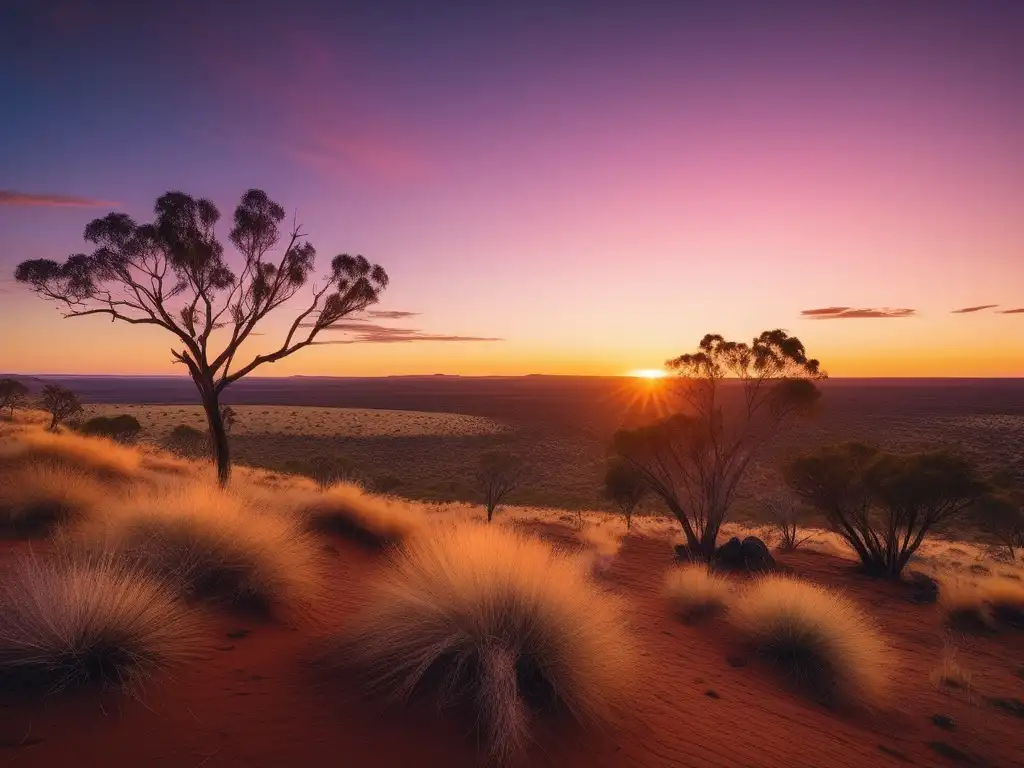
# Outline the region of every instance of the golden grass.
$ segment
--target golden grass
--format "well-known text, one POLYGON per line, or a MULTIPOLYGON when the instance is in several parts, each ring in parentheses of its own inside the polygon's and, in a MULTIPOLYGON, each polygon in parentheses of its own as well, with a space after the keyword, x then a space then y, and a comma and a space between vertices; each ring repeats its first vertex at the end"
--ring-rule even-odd
POLYGON ((60 555, 46 558, 27 556, 7 565, 0 573, 0 678, 6 687, 22 686, 56 691, 78 684, 97 682, 134 692, 161 670, 178 665, 193 655, 200 637, 197 622, 167 586, 106 553, 88 557, 60 555))
POLYGON ((611 724, 624 704, 635 672, 633 648, 618 601, 599 589, 576 559, 557 553, 541 541, 498 526, 468 524, 440 527, 430 535, 415 537, 394 554, 393 566, 373 588, 368 609, 351 621, 326 660, 362 670, 376 688, 403 702, 422 688, 433 688, 441 705, 463 700, 476 710, 489 757, 498 763, 524 748, 529 738, 531 718, 554 708, 563 710, 584 724, 611 724))
POLYGON ((425 521, 422 512, 405 502, 366 493, 359 486, 340 482, 319 493, 308 495, 298 502, 298 514, 305 519, 312 530, 335 532, 375 546, 393 544, 403 541, 423 529, 425 521))
POLYGON ((868 706, 880 703, 886 695, 889 684, 889 647, 872 619, 853 602, 838 592, 787 577, 771 575, 757 580, 730 609, 731 621, 759 650, 786 665, 798 680, 829 699, 841 703, 868 706))
POLYGON ((1024 583, 1014 579, 996 576, 977 579, 962 579, 950 578, 942 580, 939 598, 940 608, 950 624, 963 629, 976 629, 980 628, 995 629, 1004 624, 1024 628, 1024 583))
POLYGON ((694 564, 675 567, 669 570, 666 575, 664 592, 678 616, 684 621, 694 621, 707 616, 723 612, 728 608, 732 595, 730 585, 727 579, 711 571, 707 566, 694 564))
POLYGON ((87 522, 77 530, 77 545, 96 550, 111 549, 129 561, 175 585, 184 596, 290 616, 305 612, 314 602, 321 586, 318 553, 315 542, 294 519, 284 515, 262 514, 246 507, 241 498, 209 484, 171 484, 161 487, 137 490, 119 504, 112 505, 105 518, 87 522))
POLYGON ((29 537, 49 535, 57 525, 73 522, 95 514, 101 504, 109 495, 110 491, 93 478, 67 467, 44 464, 27 464, 8 471, 0 471, 0 534, 29 537))
POLYGON ((68 432, 54 433, 36 429, 30 429, 16 434, 0 448, 0 468, 12 468, 29 465, 46 465, 67 467, 96 476, 105 480, 129 480, 137 477, 140 465, 140 452, 103 438, 83 436, 68 432))

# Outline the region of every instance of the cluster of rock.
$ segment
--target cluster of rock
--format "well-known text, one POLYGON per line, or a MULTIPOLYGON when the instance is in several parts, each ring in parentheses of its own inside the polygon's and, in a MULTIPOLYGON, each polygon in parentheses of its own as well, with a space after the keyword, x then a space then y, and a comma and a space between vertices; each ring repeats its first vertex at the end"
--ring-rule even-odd
MULTIPOLYGON (((766 544, 760 539, 754 536, 749 536, 742 540, 735 536, 716 549, 711 564, 716 568, 727 570, 743 570, 757 572, 777 570, 777 565, 766 544)), ((701 558, 695 558, 685 545, 676 545, 675 550, 677 560, 693 560, 701 558)))

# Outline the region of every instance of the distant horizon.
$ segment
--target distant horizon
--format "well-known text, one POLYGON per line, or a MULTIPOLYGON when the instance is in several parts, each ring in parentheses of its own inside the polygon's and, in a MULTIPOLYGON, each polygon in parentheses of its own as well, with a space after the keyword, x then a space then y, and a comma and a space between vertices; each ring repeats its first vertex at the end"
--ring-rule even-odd
MULTIPOLYGON (((293 379, 299 378, 320 379, 373 379, 420 378, 502 379, 541 378, 581 378, 596 379, 619 378, 641 378, 628 374, 575 374, 545 373, 511 374, 467 374, 436 373, 428 374, 341 375, 337 374, 291 374, 287 375, 255 374, 249 376, 244 380, 293 379)), ((831 381, 1024 381, 1024 376, 831 376, 816 383, 827 385, 831 381)), ((189 381, 189 376, 181 374, 62 373, 21 373, 9 371, 0 373, 0 377, 39 378, 108 378, 171 379, 189 381)), ((675 377, 668 375, 662 381, 670 381, 675 377)))

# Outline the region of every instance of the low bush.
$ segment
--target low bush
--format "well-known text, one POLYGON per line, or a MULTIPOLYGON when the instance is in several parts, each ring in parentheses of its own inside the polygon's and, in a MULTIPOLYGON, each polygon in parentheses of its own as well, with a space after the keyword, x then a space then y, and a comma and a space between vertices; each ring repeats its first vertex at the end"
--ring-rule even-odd
POLYGON ((0 472, 0 535, 27 536, 46 536, 58 525, 77 521, 94 513, 109 492, 100 483, 78 471, 67 468, 42 465, 25 465, 10 471, 0 472))
POLYGON ((421 513, 413 509, 404 502, 366 493, 358 486, 341 482, 319 493, 310 495, 300 504, 300 512, 313 530, 331 532, 346 536, 372 546, 382 546, 398 543, 421 530, 425 522, 421 513))
POLYGON ((122 414, 113 417, 101 416, 94 417, 86 421, 79 429, 82 434, 108 438, 122 444, 129 444, 136 440, 142 428, 138 420, 130 415, 122 414))
POLYGON ((723 577, 713 572, 705 565, 692 564, 676 567, 668 571, 666 576, 665 593, 677 615, 684 621, 694 621, 704 617, 725 611, 730 603, 731 593, 729 582, 723 577))
POLYGON ((583 724, 613 723, 627 695, 635 670, 631 640, 617 602, 594 584, 584 567, 570 556, 558 554, 541 541, 495 525, 442 526, 430 535, 416 537, 394 555, 394 565, 374 588, 367 611, 351 620, 345 632, 328 655, 327 661, 363 670, 374 688, 403 701, 420 691, 433 690, 441 704, 466 701, 477 713, 489 757, 498 763, 526 746, 532 718, 555 709, 565 711, 583 724))
POLYGON ((888 674, 889 648, 873 621, 849 599, 838 592, 787 577, 767 576, 757 580, 730 609, 730 619, 757 649, 788 667, 798 681, 830 700, 839 703, 867 706, 879 703, 885 696, 889 682, 888 674))
POLYGON ((135 692, 158 672, 187 660, 195 651, 199 637, 197 622, 165 584, 107 554, 85 557, 62 554, 49 558, 25 557, 0 570, 0 677, 6 686, 55 691, 79 684, 97 682, 135 692))
POLYGON ((113 505, 104 518, 91 521, 79 529, 78 545, 91 549, 115 551, 127 561, 173 584, 184 596, 286 616, 306 611, 315 600, 321 583, 316 544, 292 517, 257 513, 246 507, 238 496, 220 490, 213 485, 185 484, 137 491, 120 504, 113 505))

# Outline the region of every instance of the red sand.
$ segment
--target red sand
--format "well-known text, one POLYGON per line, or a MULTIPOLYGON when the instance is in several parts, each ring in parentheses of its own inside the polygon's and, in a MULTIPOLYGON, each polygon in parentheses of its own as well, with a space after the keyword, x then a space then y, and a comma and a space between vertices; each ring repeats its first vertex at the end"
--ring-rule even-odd
MULTIPOLYGON (((895 646, 901 667, 891 707, 872 715, 834 712, 798 692, 774 669, 742 648, 723 621, 688 627, 675 620, 659 593, 670 550, 666 542, 630 537, 604 580, 629 600, 644 668, 637 670, 640 696, 618 731, 596 734, 556 728, 545 729, 521 765, 598 766, 797 766, 954 765, 958 761, 938 753, 928 742, 942 742, 978 765, 1019 766, 1023 744, 1020 718, 991 705, 986 697, 1022 697, 1024 682, 1016 673, 1024 660, 1022 635, 947 636, 935 607, 911 604, 903 587, 875 582, 852 574, 848 563, 823 555, 801 554, 784 558, 804 578, 843 588, 875 614, 895 646), (942 663, 944 639, 957 644, 959 665, 973 673, 969 705, 966 691, 940 692, 928 678, 942 663), (931 723, 934 714, 950 715, 957 724, 950 732, 931 723)), ((147 691, 142 703, 113 693, 81 692, 30 702, 0 696, 0 765, 33 766, 320 766, 470 766, 479 764, 470 723, 453 713, 439 715, 430 710, 383 712, 352 685, 322 678, 308 661, 320 635, 341 624, 363 599, 359 587, 382 567, 378 557, 336 541, 337 555, 331 557, 329 608, 313 628, 296 629, 222 616, 210 616, 211 645, 197 662, 147 691), (250 629, 246 637, 228 638, 227 632, 250 629)))

